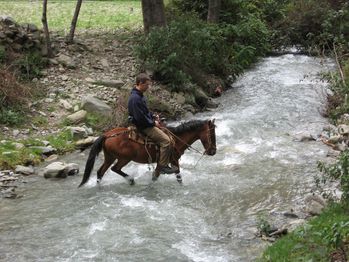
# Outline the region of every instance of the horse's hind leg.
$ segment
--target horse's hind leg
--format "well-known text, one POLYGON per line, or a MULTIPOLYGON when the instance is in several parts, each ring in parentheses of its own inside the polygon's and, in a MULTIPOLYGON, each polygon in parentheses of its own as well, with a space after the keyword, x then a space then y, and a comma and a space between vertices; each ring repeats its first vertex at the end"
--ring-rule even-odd
POLYGON ((120 159, 119 159, 117 163, 112 166, 111 170, 117 173, 126 179, 127 179, 130 185, 134 185, 135 183, 134 178, 129 176, 128 174, 127 174, 120 170, 131 161, 130 160, 120 159))
POLYGON ((106 154, 105 153, 105 158, 104 162, 97 172, 97 183, 100 183, 103 177, 103 176, 108 169, 114 161, 116 159, 112 157, 106 154))

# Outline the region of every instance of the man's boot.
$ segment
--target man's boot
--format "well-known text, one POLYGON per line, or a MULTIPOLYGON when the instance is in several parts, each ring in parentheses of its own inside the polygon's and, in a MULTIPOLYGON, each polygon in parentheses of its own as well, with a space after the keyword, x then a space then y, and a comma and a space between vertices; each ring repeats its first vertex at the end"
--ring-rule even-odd
POLYGON ((160 173, 163 174, 173 174, 178 172, 180 170, 176 167, 171 167, 167 165, 165 166, 160 166, 160 173))

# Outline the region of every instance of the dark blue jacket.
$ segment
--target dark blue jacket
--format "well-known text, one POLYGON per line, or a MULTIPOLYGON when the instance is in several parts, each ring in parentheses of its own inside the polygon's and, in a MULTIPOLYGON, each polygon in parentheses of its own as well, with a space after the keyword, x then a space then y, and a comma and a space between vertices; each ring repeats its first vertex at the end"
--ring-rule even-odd
POLYGON ((137 128, 141 130, 146 128, 155 126, 155 124, 152 113, 149 110, 147 106, 146 101, 143 95, 140 91, 135 88, 133 88, 131 92, 131 94, 128 101, 128 110, 129 114, 132 118, 133 125, 134 124, 135 124, 137 128))

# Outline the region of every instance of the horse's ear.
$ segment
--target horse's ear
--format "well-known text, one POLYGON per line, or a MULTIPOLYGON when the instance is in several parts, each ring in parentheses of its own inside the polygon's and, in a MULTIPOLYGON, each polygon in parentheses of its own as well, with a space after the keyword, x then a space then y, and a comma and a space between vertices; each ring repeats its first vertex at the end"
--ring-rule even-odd
POLYGON ((214 125, 215 119, 211 120, 209 120, 209 124, 210 124, 214 125))

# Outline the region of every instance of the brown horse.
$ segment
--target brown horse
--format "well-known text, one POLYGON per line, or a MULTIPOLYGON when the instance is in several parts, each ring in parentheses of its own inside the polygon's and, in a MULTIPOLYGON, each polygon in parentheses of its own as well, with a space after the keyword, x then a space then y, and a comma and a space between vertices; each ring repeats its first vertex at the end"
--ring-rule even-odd
MULTIPOLYGON (((121 169, 131 161, 145 164, 150 162, 154 163, 157 159, 157 148, 153 145, 144 145, 129 139, 129 130, 126 128, 115 128, 105 133, 96 140, 93 144, 86 163, 83 179, 79 187, 87 182, 92 171, 96 157, 103 148, 105 158, 104 162, 97 172, 97 182, 100 182, 104 174, 117 158, 117 162, 112 166, 111 170, 117 173, 129 181, 132 186, 135 183, 133 178, 126 174, 121 169)), ((179 158, 183 155, 185 150, 190 147, 199 138, 205 149, 204 154, 211 155, 215 155, 216 151, 216 141, 214 120, 194 120, 181 124, 176 127, 169 127, 168 129, 172 134, 174 141, 174 151, 173 151, 171 164, 179 168, 179 158)), ((152 176, 153 181, 157 180, 160 174, 158 164, 152 176)), ((176 175, 178 183, 182 181, 179 169, 176 175)))

